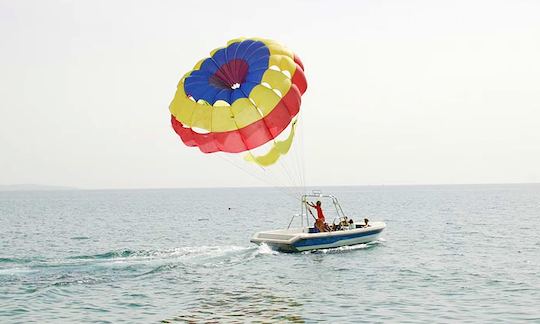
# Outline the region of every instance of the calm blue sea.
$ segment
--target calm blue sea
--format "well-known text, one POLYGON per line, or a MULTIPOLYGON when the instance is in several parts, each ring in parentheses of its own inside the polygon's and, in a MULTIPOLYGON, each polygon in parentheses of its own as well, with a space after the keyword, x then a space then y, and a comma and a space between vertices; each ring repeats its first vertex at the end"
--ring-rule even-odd
POLYGON ((346 212, 353 217, 386 221, 387 227, 380 241, 350 248, 330 249, 314 253, 284 254, 250 244, 249 238, 255 231, 286 227, 292 214, 298 212, 300 203, 274 189, 215 189, 0 192, 0 323, 109 322, 113 323, 206 322, 284 322, 311 323, 323 320, 335 323, 385 322, 420 323, 447 322, 494 323, 540 322, 540 185, 468 185, 464 186, 411 186, 323 188, 339 197, 346 212))

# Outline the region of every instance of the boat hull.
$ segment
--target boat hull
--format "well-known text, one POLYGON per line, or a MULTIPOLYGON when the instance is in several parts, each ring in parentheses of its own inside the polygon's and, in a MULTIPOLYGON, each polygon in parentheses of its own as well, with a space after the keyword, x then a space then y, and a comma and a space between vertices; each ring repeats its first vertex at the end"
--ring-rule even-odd
POLYGON ((300 252, 304 251, 339 247, 344 246, 348 246, 370 242, 377 239, 385 228, 386 224, 382 222, 374 222, 370 227, 330 232, 318 233, 308 233, 307 229, 297 229, 279 230, 258 232, 252 237, 251 242, 258 244, 266 244, 277 250, 285 252, 300 252))

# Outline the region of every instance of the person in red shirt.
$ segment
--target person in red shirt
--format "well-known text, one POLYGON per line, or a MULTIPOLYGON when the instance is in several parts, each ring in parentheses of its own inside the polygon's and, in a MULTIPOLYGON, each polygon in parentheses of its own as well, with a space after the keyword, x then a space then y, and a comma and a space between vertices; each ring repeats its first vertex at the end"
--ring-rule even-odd
POLYGON ((307 204, 311 207, 315 208, 317 212, 317 218, 322 220, 324 223, 325 219, 322 209, 321 204, 322 206, 321 201, 317 201, 316 204, 310 203, 308 202, 307 204))
POLYGON ((315 208, 317 212, 317 216, 316 225, 318 229, 322 232, 329 231, 329 227, 328 226, 325 222, 325 218, 322 209, 321 205, 322 205, 320 201, 317 201, 316 204, 311 203, 307 202, 308 206, 315 208))

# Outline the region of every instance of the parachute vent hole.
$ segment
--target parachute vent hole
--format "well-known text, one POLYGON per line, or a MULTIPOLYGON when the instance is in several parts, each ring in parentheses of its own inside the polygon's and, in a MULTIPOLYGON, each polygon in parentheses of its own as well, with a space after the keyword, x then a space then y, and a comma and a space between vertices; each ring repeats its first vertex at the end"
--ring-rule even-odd
POLYGON ((270 70, 281 71, 281 70, 278 66, 274 65, 273 65, 269 67, 270 70))
POLYGON ((196 100, 190 95, 189 94, 188 99, 189 99, 194 102, 196 102, 196 100))
POLYGON ((271 85, 266 82, 262 82, 261 85, 267 88, 271 89, 272 88, 271 85))
POLYGON ((234 90, 238 89, 245 80, 249 69, 249 66, 247 62, 241 59, 234 59, 220 66, 214 74, 209 77, 209 83, 215 87, 219 89, 230 89, 234 90))
POLYGON ((280 71, 290 79, 292 77, 290 72, 287 70, 282 70, 284 71, 280 71))

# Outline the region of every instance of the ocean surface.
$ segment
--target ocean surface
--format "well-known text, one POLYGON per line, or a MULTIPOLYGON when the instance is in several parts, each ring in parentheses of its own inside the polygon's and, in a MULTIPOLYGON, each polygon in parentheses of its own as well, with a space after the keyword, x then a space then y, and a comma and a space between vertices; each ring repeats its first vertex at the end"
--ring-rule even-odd
MULTIPOLYGON (((390 322, 413 323, 512 323, 525 322, 540 323, 540 185, 465 185, 461 186, 400 186, 323 188, 323 192, 337 194, 345 211, 353 218, 386 221, 387 228, 379 241, 363 245, 296 254, 277 253, 265 246, 254 246, 248 241, 255 231, 287 227, 291 215, 299 211, 299 202, 275 189, 97 190, 25 192, 0 192, 0 323, 76 323, 274 322, 314 323, 322 320, 335 323, 390 322)), ((330 205, 324 206, 330 219, 330 205)))

